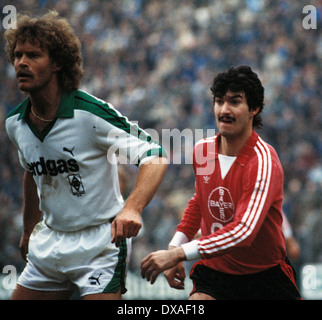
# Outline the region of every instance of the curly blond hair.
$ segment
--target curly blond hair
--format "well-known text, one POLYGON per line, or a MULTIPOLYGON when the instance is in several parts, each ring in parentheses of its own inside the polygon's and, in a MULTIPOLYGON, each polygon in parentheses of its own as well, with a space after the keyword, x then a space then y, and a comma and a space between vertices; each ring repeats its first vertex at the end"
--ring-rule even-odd
POLYGON ((28 15, 18 15, 17 20, 17 29, 7 29, 4 36, 6 41, 6 56, 8 61, 12 64, 14 64, 15 57, 14 53, 17 42, 28 42, 35 45, 39 45, 43 49, 48 49, 49 54, 51 61, 55 62, 61 69, 58 74, 59 82, 63 89, 70 91, 79 88, 83 73, 80 41, 74 33, 72 28, 66 19, 58 17, 58 12, 54 11, 50 11, 42 17, 37 18, 33 18, 28 15))

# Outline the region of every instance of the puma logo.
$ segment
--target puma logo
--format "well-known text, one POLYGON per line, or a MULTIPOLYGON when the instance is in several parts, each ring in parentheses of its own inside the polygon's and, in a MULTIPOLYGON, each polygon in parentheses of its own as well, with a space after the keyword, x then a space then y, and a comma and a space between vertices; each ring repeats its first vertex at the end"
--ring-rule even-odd
POLYGON ((74 156, 73 151, 75 148, 74 146, 72 149, 69 149, 65 147, 63 149, 64 152, 68 152, 73 156, 74 156))
POLYGON ((92 276, 87 279, 89 280, 91 285, 100 285, 99 278, 101 277, 102 273, 97 277, 92 276))

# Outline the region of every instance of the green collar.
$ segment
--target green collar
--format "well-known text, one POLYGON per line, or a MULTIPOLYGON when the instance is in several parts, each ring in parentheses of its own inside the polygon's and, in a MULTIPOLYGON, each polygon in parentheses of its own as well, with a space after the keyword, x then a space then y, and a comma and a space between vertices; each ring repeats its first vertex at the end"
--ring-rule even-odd
POLYGON ((56 113, 55 119, 51 122, 40 132, 31 122, 28 115, 31 107, 30 98, 28 98, 19 106, 20 114, 17 121, 24 119, 35 136, 42 142, 43 142, 46 137, 49 133, 55 124, 58 118, 71 118, 74 116, 74 112, 75 98, 76 90, 71 92, 63 92, 61 98, 58 109, 56 113))
MULTIPOLYGON (((72 118, 74 115, 74 111, 75 95, 76 91, 68 92, 64 91, 62 94, 60 102, 58 109, 56 113, 56 118, 72 118)), ((30 110, 30 99, 29 97, 22 103, 21 107, 21 111, 19 116, 17 120, 26 119, 24 120, 28 119, 28 115, 30 110)))

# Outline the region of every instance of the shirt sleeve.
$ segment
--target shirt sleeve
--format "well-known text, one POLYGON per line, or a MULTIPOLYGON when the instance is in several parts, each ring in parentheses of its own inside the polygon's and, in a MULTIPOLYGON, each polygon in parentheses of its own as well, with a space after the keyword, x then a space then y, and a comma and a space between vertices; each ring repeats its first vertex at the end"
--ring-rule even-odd
MULTIPOLYGON (((24 157, 22 153, 19 148, 19 146, 16 141, 14 132, 14 127, 12 124, 12 119, 8 120, 7 120, 5 124, 6 126, 6 130, 9 138, 13 144, 14 144, 18 151, 18 158, 20 163, 23 168, 24 169, 30 171, 30 169, 28 166, 27 162, 24 157)), ((15 120, 14 120, 15 122, 17 121, 15 120)))
MULTIPOLYGON (((175 235, 169 245, 177 246, 181 246, 183 249, 187 260, 191 260, 200 259, 201 256, 198 250, 198 240, 193 240, 200 229, 201 221, 202 216, 199 204, 198 189, 197 183, 195 186, 195 193, 189 201, 182 218, 177 228, 175 235)), ((195 160, 195 156, 196 148, 194 148, 193 155, 194 162, 193 167, 196 175, 195 160)))
POLYGON ((181 246, 181 245, 189 242, 189 240, 188 238, 183 232, 177 231, 169 244, 169 246, 173 246, 176 247, 181 246))
POLYGON ((188 204, 185 210, 182 218, 177 228, 177 231, 179 231, 185 234, 189 240, 190 241, 194 238, 200 228, 201 219, 201 215, 198 200, 198 196, 196 192, 193 197, 189 200, 188 204))
POLYGON ((194 240, 190 242, 182 245, 182 248, 185 254, 186 258, 187 261, 196 260, 198 260, 202 258, 201 254, 199 253, 198 246, 198 241, 196 240, 194 240))
POLYGON ((177 230, 170 244, 170 245, 175 246, 180 246, 183 248, 187 261, 191 260, 200 259, 201 255, 198 250, 198 241, 193 239, 198 232, 200 228, 201 219, 201 215, 198 200, 197 191, 189 201, 187 207, 181 220, 177 228, 177 230))
POLYGON ((247 164, 244 172, 242 185, 243 191, 242 196, 236 207, 235 216, 233 221, 214 233, 210 235, 199 238, 198 243, 198 249, 201 256, 206 259, 226 253, 238 247, 247 246, 251 245, 264 221, 270 209, 274 203, 282 203, 283 172, 278 160, 272 158, 271 152, 267 146, 263 146, 263 148, 257 150, 257 156, 247 164))
POLYGON ((142 129, 135 123, 131 122, 117 111, 108 103, 105 107, 106 112, 103 117, 97 117, 95 125, 99 143, 103 148, 107 150, 107 158, 112 161, 117 158, 118 162, 122 164, 129 163, 139 166, 153 158, 158 157, 167 157, 166 151, 158 142, 154 141, 149 133, 142 129))

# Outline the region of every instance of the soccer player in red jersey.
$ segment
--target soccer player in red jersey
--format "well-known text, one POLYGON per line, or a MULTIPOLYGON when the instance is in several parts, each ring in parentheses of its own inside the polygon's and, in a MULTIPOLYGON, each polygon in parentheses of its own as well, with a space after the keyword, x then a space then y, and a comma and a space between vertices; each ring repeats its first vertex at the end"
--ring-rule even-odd
POLYGON ((264 105, 264 89, 256 73, 249 66, 240 66, 221 73, 215 77, 211 89, 214 100, 214 112, 219 133, 215 137, 202 140, 195 145, 193 159, 193 166, 196 178, 195 193, 188 203, 186 210, 168 249, 154 252, 142 260, 141 271, 142 277, 154 283, 159 273, 164 272, 170 286, 179 289, 184 288, 184 260, 199 260, 193 265, 190 276, 193 281, 193 288, 190 299, 300 299, 300 295, 296 286, 294 271, 286 256, 285 241, 282 230, 283 170, 276 151, 259 137, 254 129, 262 126, 261 112, 264 105), (202 236, 195 240, 195 236, 200 228, 202 236))

